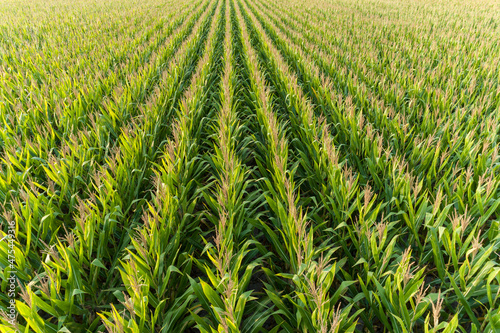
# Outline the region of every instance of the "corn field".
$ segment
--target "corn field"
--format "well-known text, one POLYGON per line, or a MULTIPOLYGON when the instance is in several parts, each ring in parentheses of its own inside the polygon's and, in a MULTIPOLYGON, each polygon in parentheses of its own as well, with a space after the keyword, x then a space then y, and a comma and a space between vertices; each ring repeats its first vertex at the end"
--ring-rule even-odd
POLYGON ((500 332, 500 2, 496 0, 253 0, 0 0, 0 332, 163 332, 242 333, 433 332, 500 332))

